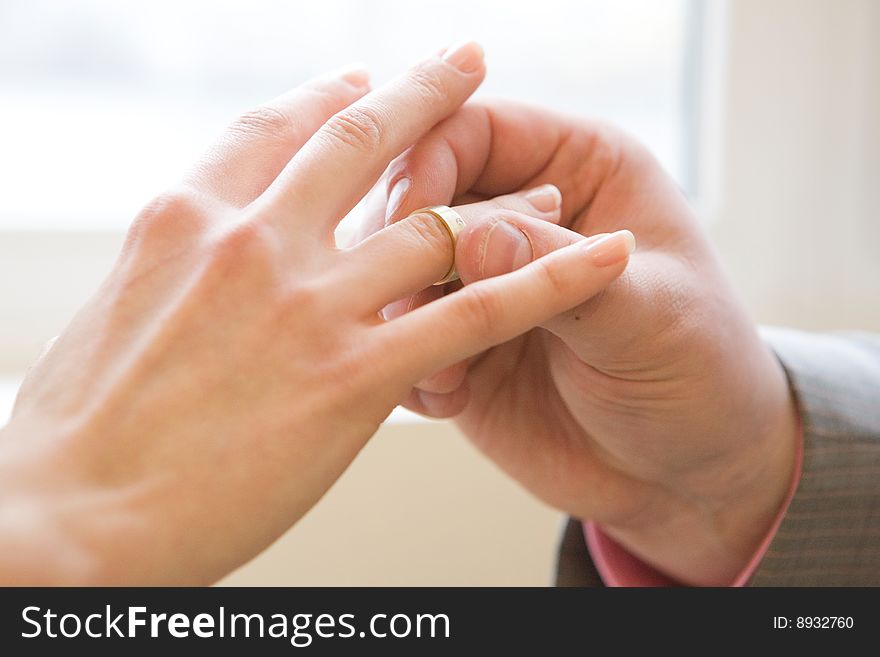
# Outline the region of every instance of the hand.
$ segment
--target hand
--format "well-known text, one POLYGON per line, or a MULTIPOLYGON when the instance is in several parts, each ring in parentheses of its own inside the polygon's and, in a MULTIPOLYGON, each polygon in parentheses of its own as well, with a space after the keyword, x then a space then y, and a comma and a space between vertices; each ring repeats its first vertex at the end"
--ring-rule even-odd
MULTIPOLYGON (((444 228, 429 214, 416 215, 347 250, 336 248, 332 231, 397 154, 462 104, 484 76, 481 51, 472 43, 422 63, 400 79, 367 96, 366 74, 357 71, 312 82, 240 118, 180 186, 153 202, 136 219, 119 260, 106 282, 25 379, 10 422, 0 438, 0 579, 8 583, 204 583, 216 580, 269 545, 321 497, 413 384, 431 372, 511 338, 597 292, 625 268, 625 254, 613 266, 591 266, 591 256, 580 244, 513 274, 474 287, 393 321, 379 319, 381 308, 442 278, 452 260, 452 245, 444 228)), ((473 224, 500 217, 525 223, 532 206, 523 197, 513 196, 459 210, 473 224)))
MULTIPOLYGON (((796 412, 783 373, 733 293, 684 197, 651 156, 638 144, 611 126, 499 101, 467 105, 392 164, 373 194, 392 222, 429 199, 474 200, 541 183, 554 183, 562 193, 561 226, 539 221, 513 230, 502 224, 479 225, 460 237, 456 256, 463 281, 469 284, 507 271, 589 235, 630 228, 640 244, 623 276, 594 298, 549 320, 536 330, 423 380, 407 399, 409 408, 436 417, 454 416, 465 433, 487 455, 542 499, 578 518, 592 519, 628 550, 684 584, 728 584, 748 561, 780 508, 791 480, 796 442, 796 412)), ((443 294, 431 288, 387 311, 391 318, 443 294)), ((543 194, 548 209, 558 197, 551 186, 543 194)), ((372 227, 385 222, 385 212, 371 216, 372 227)))

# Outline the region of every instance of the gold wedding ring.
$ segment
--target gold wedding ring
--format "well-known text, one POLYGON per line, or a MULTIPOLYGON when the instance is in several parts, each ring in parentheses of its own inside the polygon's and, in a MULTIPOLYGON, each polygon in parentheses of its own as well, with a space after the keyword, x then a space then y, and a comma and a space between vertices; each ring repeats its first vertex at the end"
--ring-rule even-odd
POLYGON ((433 285, 440 285, 460 279, 455 267, 455 249, 458 235, 467 225, 463 218, 454 210, 448 206, 440 205, 436 205, 417 210, 412 214, 427 213, 440 220, 450 237, 452 246, 452 260, 449 269, 445 275, 433 285))

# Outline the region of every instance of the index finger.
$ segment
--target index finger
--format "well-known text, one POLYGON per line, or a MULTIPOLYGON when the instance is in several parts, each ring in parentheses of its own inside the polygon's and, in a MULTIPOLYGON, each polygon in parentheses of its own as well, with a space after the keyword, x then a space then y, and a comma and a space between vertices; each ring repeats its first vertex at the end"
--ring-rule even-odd
POLYGON ((311 218, 319 217, 319 232, 331 230, 370 188, 391 160, 416 141, 436 124, 456 110, 475 90, 484 77, 483 51, 477 43, 469 42, 449 49, 441 56, 435 56, 414 67, 408 73, 366 96, 338 113, 325 123, 297 153, 267 191, 265 200, 277 210, 276 216, 291 217, 294 211, 311 218))

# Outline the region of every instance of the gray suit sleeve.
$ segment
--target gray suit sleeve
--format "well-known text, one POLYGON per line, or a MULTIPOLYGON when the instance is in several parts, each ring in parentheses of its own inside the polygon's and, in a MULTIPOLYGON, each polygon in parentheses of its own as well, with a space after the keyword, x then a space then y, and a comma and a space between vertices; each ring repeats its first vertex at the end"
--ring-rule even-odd
POLYGON ((752 578, 752 585, 807 586, 839 586, 880 585, 880 336, 864 334, 832 334, 816 335, 780 329, 765 329, 762 334, 784 367, 797 399, 804 429, 804 457, 801 479, 789 509, 765 556, 752 578))
MULTIPOLYGON (((809 334, 789 330, 764 328, 763 337, 779 358, 796 397, 804 429, 804 453, 802 475, 788 511, 749 585, 756 586, 839 586, 880 585, 880 336, 861 334, 809 334)), ((571 520, 560 547, 556 583, 561 586, 602 586, 585 545, 579 522, 571 520)))

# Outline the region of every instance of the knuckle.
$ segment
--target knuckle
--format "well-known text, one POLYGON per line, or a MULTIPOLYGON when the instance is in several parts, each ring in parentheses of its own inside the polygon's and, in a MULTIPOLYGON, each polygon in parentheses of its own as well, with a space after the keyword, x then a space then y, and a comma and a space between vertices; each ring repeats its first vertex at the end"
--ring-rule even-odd
POLYGON ((399 226, 401 230, 407 230, 418 241, 420 246, 425 246, 434 251, 442 253, 447 251, 451 253, 452 245, 449 234, 439 219, 426 212, 420 212, 409 216, 406 220, 394 225, 399 226))
POLYGON ((603 180, 616 171, 623 161, 623 146, 630 143, 637 145, 635 141, 627 137, 617 128, 610 124, 594 122, 585 122, 582 134, 572 146, 583 155, 578 168, 577 175, 582 175, 598 181, 603 180))
POLYGON ((296 138, 296 127, 290 116, 281 110, 270 105, 262 105, 242 114, 233 123, 230 130, 234 133, 238 133, 246 137, 265 137, 280 138, 286 140, 292 140, 296 138))
POLYGON ((555 297, 565 297, 571 293, 572 284, 570 280, 561 274, 559 269, 545 259, 539 258, 532 263, 538 267, 539 275, 549 293, 555 297))
MULTIPOLYGON (((311 281, 300 281, 288 288, 285 294, 284 303, 285 312, 297 317, 315 317, 319 315, 324 306, 324 300, 327 294, 319 285, 311 281)), ((326 339, 328 334, 322 332, 322 337, 326 339)))
POLYGON ((501 317, 501 308, 498 297, 492 293, 491 288, 484 285, 476 284, 469 287, 463 297, 465 321, 477 331, 482 334, 493 334, 501 317))
POLYGON ((188 234, 204 226, 205 218, 201 202, 193 192, 183 186, 155 197, 137 215, 128 231, 126 241, 129 246, 156 241, 162 242, 188 234))
POLYGON ((349 107, 333 116, 325 125, 325 132, 332 139, 360 150, 369 151, 375 150, 380 144, 382 135, 384 131, 385 120, 380 111, 368 106, 363 105, 349 107))
POLYGON ((199 214, 199 204, 194 194, 182 187, 164 193, 154 198, 142 209, 137 218, 140 221, 151 224, 164 222, 173 223, 177 220, 183 220, 189 217, 199 214))
POLYGON ((436 66, 426 65, 415 70, 411 75, 411 84, 416 89, 421 100, 429 106, 447 102, 449 95, 449 82, 444 70, 436 66))
POLYGON ((254 220, 248 220, 221 231, 212 239, 209 251, 210 260, 225 269, 229 268, 242 269, 256 273, 273 262, 278 247, 265 226, 254 220))

